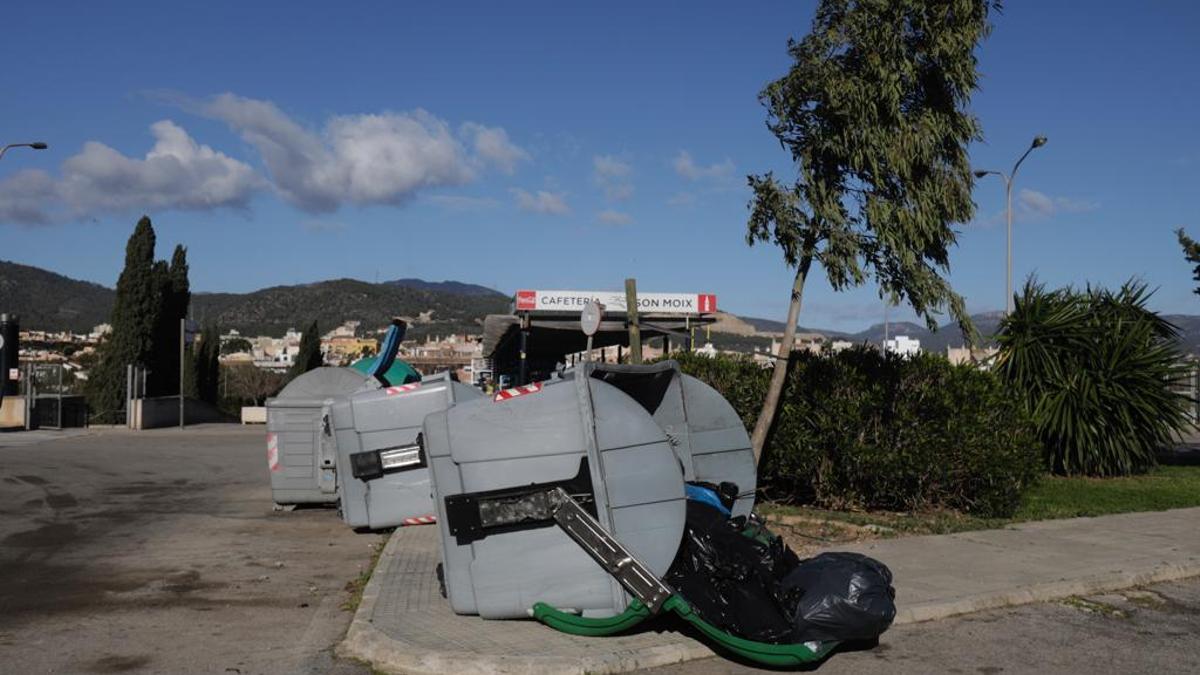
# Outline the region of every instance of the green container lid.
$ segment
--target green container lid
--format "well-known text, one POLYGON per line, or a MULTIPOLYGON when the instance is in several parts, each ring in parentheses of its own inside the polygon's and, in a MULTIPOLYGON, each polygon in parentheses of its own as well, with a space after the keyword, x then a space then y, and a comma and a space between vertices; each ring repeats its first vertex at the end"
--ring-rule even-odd
MULTIPOLYGON (((422 376, 410 365, 400 359, 396 359, 385 375, 390 384, 397 385, 420 381, 422 376)), ((351 364, 351 368, 367 375, 378 359, 378 355, 361 359, 351 364)))

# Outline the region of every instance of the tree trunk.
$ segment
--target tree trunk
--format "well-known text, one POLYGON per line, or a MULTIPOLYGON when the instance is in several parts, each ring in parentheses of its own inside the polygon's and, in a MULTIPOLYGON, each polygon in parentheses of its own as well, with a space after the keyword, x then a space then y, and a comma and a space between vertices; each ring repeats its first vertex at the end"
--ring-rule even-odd
POLYGON ((768 391, 751 437, 752 445, 756 466, 760 461, 768 432, 775 418, 780 398, 786 379, 791 352, 793 351, 796 329, 801 308, 804 285, 812 262, 811 256, 805 256, 800 261, 791 293, 791 299, 782 342, 774 366, 774 370, 768 391))

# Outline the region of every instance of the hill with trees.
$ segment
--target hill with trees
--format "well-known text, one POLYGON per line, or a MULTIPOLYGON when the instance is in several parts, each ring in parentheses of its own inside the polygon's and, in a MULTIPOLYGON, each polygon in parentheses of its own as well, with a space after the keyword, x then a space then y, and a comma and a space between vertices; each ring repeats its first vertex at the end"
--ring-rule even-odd
POLYGON ((115 299, 115 291, 99 284, 72 279, 41 268, 0 260, 0 312, 19 315, 23 328, 55 331, 68 330, 79 333, 89 332, 96 325, 107 322, 115 299))
MULTIPOLYGON (((395 315, 409 318, 411 336, 457 332, 480 333, 482 320, 487 314, 508 312, 510 298, 485 287, 453 281, 433 282, 405 279, 376 284, 350 279, 339 279, 300 285, 271 287, 247 293, 191 293, 192 317, 203 323, 214 322, 224 330, 233 328, 246 335, 282 335, 289 328, 301 328, 316 320, 323 327, 332 328, 348 320, 358 320, 367 328, 386 326, 395 315)), ((0 311, 19 315, 24 329, 85 333, 109 319, 115 298, 115 291, 98 284, 73 279, 50 271, 7 261, 0 261, 0 311)))

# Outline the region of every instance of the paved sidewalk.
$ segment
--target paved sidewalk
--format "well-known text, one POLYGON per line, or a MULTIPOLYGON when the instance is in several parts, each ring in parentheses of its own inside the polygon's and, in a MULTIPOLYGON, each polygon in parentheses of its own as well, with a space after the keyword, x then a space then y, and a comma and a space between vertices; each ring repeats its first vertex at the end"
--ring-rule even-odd
MULTIPOLYGON (((1031 523, 1001 529, 946 535, 898 538, 837 547, 869 554, 888 564, 895 574, 899 624, 943 618, 984 609, 1067 597, 1200 575, 1200 508, 1031 523)), ((492 621, 454 615, 439 592, 434 568, 439 560, 436 527, 413 527, 396 530, 385 549, 339 654, 368 661, 385 671, 407 673, 613 673, 712 656, 707 646, 679 633, 646 631, 616 637, 586 638, 562 634, 531 621, 492 621)))
POLYGON ((1025 523, 995 530, 880 540, 840 548, 861 552, 884 561, 894 572, 898 607, 897 624, 929 620, 991 608, 1022 604, 1179 579, 1200 574, 1200 508, 1025 523))
POLYGON ((614 673, 714 656, 706 646, 681 634, 649 630, 602 638, 590 638, 563 634, 534 621, 498 621, 455 615, 441 593, 435 570, 440 560, 437 526, 416 526, 397 529, 383 551, 346 638, 337 650, 340 656, 360 659, 388 672, 467 674, 514 673, 543 673, 552 674, 614 673))

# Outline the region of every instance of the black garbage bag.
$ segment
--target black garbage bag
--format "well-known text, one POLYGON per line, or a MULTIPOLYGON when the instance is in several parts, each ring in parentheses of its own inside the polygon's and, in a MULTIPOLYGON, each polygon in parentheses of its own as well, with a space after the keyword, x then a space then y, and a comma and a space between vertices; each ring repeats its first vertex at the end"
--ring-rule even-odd
POLYGON ((857 553, 831 552, 802 561, 783 578, 780 588, 786 597, 798 598, 792 614, 797 636, 803 641, 846 641, 869 640, 877 638, 891 625, 896 613, 891 572, 885 565, 869 557, 857 553))
POLYGON ((688 500, 685 533, 681 547, 665 579, 708 623, 740 637, 768 643, 790 643, 794 629, 792 621, 793 608, 781 603, 780 580, 798 563, 798 557, 777 537, 743 535, 748 526, 745 518, 731 518, 707 503, 688 500))
POLYGON ((680 593, 705 621, 729 633, 750 640, 778 644, 791 644, 813 641, 842 641, 875 639, 889 626, 895 614, 891 573, 882 563, 853 553, 823 554, 804 562, 756 518, 729 518, 727 511, 706 500, 689 498, 684 538, 679 551, 664 580, 680 593))

